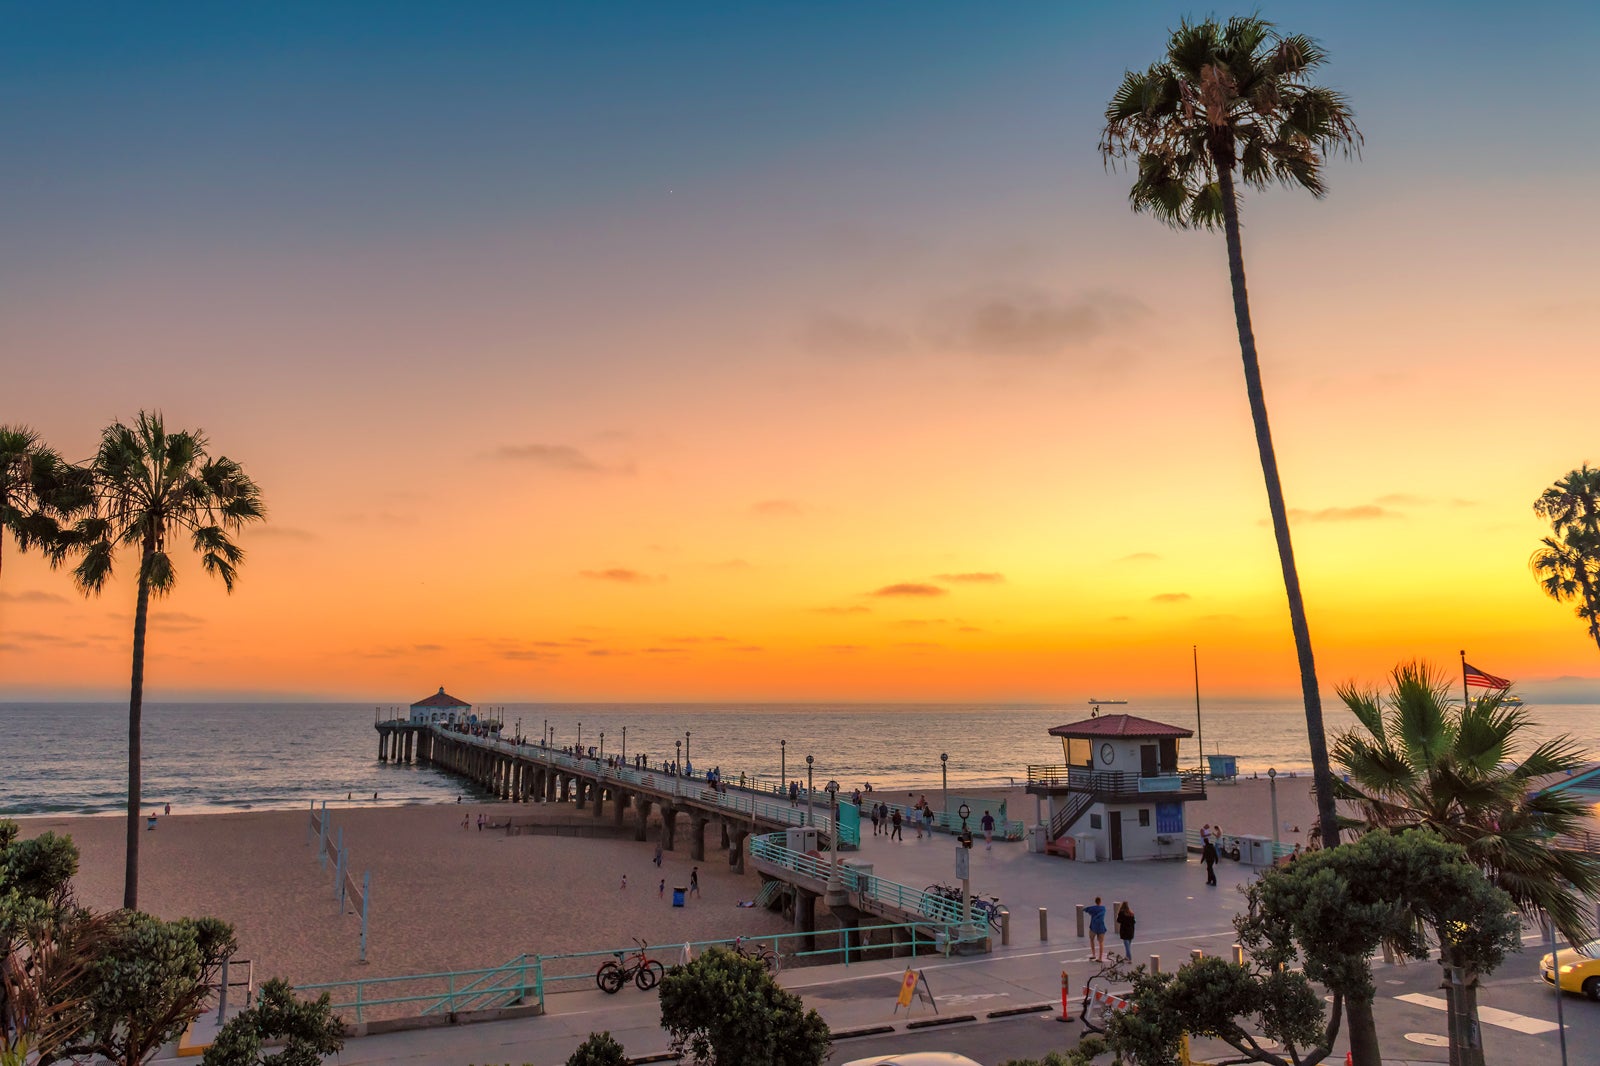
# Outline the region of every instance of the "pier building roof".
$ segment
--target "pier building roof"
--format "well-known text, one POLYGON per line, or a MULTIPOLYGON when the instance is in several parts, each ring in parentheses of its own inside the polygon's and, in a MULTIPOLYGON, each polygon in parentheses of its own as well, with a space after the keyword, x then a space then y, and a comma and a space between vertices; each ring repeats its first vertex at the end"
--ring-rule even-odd
POLYGON ((471 707, 469 703, 447 694, 441 685, 438 692, 410 705, 413 708, 441 708, 446 709, 471 707))
POLYGON ((1048 733, 1055 736, 1081 738, 1121 737, 1128 738, 1187 738, 1193 736, 1193 731, 1128 714, 1107 714, 1051 728, 1048 733))

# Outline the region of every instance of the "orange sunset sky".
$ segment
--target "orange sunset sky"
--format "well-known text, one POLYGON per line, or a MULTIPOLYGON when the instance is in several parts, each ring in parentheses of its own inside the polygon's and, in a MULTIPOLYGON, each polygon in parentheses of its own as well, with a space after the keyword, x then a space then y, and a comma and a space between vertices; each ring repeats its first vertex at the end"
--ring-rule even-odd
MULTIPOLYGON (((352 8, 110 10, 91 23, 37 7, 9 34, 4 135, 0 422, 30 424, 71 460, 87 458, 105 424, 159 408, 171 427, 200 428, 263 485, 271 518, 241 538, 249 556, 231 597, 183 555, 176 592, 153 607, 145 694, 150 700, 312 698, 405 702, 441 684, 484 700, 1061 700, 1184 693, 1197 643, 1208 693, 1293 699, 1298 684, 1284 596, 1246 404, 1220 235, 1175 233, 1125 207, 1128 174, 1104 170, 1096 148, 1100 112, 1125 68, 1149 63, 1186 7, 1158 3, 1123 11, 936 5, 719 11, 653 6, 605 22, 581 6, 460 12, 399 6, 377 27, 352 8)), ((1596 448, 1597 222, 1588 204, 1599 154, 1583 72, 1600 17, 1576 5, 1446 8, 1280 4, 1262 14, 1325 41, 1334 56, 1321 79, 1348 92, 1367 140, 1362 159, 1330 163, 1328 199, 1275 191, 1246 201, 1245 252, 1267 393, 1324 690, 1419 654, 1453 670, 1457 651, 1530 692, 1600 703, 1599 653, 1570 608, 1545 599, 1526 566, 1542 529, 1531 502, 1596 448)), ((7 541, 0 590, 0 700, 127 696, 133 569, 95 600, 7 541)))

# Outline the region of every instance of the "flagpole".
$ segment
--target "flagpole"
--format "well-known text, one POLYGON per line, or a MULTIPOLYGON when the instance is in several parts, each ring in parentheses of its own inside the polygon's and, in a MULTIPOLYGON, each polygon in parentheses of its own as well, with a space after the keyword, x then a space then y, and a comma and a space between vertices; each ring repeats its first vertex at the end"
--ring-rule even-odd
POLYGON ((1463 648, 1460 652, 1462 667, 1463 691, 1463 711, 1465 712, 1469 706, 1468 695, 1467 677, 1466 672, 1465 653, 1463 648))
POLYGON ((1194 665, 1194 673, 1197 727, 1197 743, 1200 767, 1203 773, 1206 769, 1203 748, 1203 728, 1201 715, 1200 692, 1198 678, 1198 668, 1197 645, 1192 645, 1192 650, 1194 665))

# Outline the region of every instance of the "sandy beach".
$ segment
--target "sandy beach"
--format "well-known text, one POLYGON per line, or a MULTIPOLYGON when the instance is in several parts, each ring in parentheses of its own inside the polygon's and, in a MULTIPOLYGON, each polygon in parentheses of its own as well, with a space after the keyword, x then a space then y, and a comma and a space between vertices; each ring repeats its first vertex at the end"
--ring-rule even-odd
MULTIPOLYGON (((654 843, 622 839, 556 837, 476 829, 478 816, 596 825, 593 816, 564 807, 464 804, 460 805, 330 809, 333 829, 343 828, 354 876, 371 871, 373 888, 367 965, 358 964, 359 918, 339 914, 331 893, 332 873, 323 871, 307 838, 308 811, 278 811, 162 817, 156 830, 142 832, 140 907, 165 918, 211 914, 235 924, 241 955, 254 961, 257 980, 282 975, 296 984, 489 967, 521 954, 591 951, 627 945, 634 936, 659 944, 789 931, 783 917, 760 908, 738 908, 761 888, 755 871, 739 876, 729 868, 714 825, 707 831, 707 861, 691 864, 685 849, 666 853, 661 871, 653 865, 654 843), (671 907, 672 887, 686 884, 696 864, 703 893, 682 908, 671 907)), ((25 837, 48 831, 71 834, 83 857, 76 883, 83 902, 106 910, 121 904, 123 819, 42 817, 21 820, 25 837)), ((1219 823, 1230 833, 1270 834, 1268 782, 1263 779, 1210 787, 1207 801, 1189 805, 1190 824, 1219 823)), ((1314 814, 1309 778, 1280 779, 1277 791, 1282 840, 1303 840, 1314 814)), ((1033 823, 1035 803, 1021 788, 964 790, 965 795, 1007 800, 1009 816, 1033 823)), ((878 792, 886 802, 905 802, 925 794, 937 804, 938 789, 878 792)))

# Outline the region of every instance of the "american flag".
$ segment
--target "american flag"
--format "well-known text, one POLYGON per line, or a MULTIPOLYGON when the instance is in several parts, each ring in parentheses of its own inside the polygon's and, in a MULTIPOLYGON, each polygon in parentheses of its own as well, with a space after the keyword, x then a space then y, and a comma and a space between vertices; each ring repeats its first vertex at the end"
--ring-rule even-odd
POLYGON ((1469 686, 1490 689, 1505 689, 1510 687, 1511 681, 1486 673, 1468 664, 1463 663, 1465 684, 1469 686))

